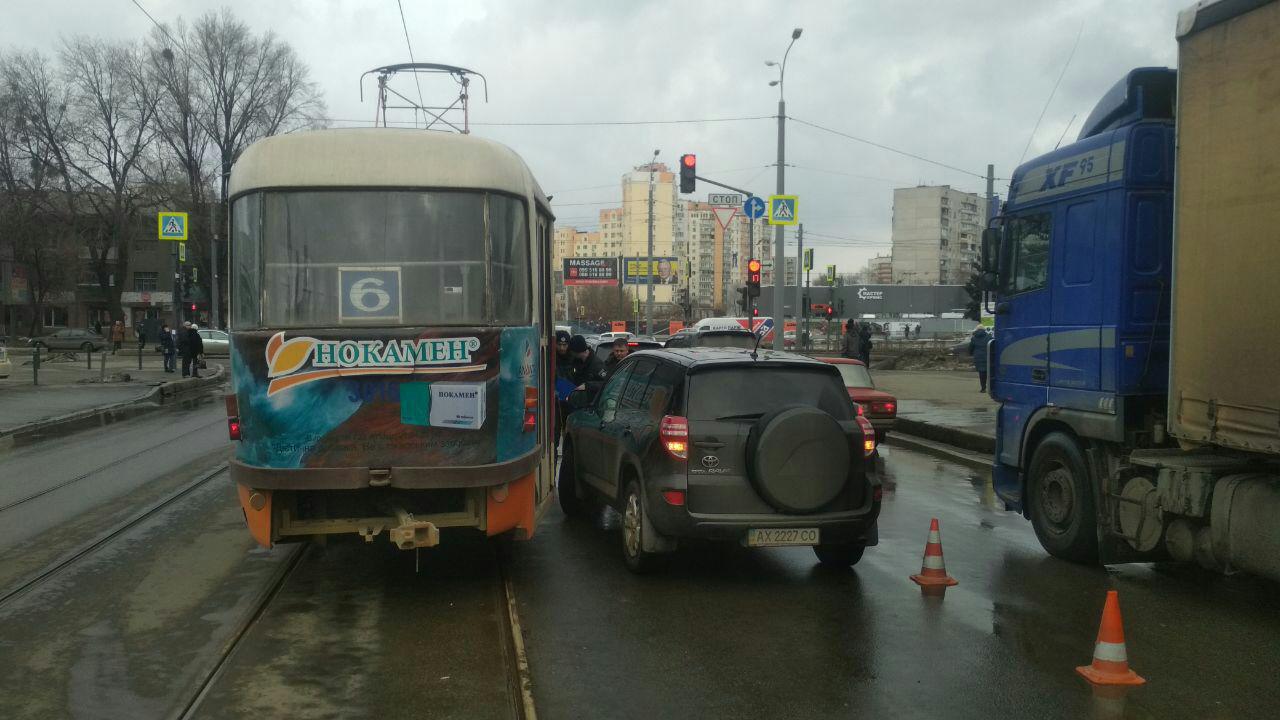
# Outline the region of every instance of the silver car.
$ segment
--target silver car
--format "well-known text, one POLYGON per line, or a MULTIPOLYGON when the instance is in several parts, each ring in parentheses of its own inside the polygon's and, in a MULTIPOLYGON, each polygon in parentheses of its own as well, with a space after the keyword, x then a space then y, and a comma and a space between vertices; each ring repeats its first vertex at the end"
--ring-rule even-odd
POLYGON ((30 345, 34 348, 43 348, 51 350, 93 352, 107 347, 107 340, 102 336, 92 331, 83 329, 65 328, 30 340, 30 345))
POLYGON ((3 345, 0 345, 0 379, 6 378, 11 375, 13 368, 12 362, 9 358, 6 349, 3 345))
POLYGON ((198 332, 201 338, 205 355, 210 355, 229 356, 229 337, 228 333, 219 330, 201 329, 198 332))

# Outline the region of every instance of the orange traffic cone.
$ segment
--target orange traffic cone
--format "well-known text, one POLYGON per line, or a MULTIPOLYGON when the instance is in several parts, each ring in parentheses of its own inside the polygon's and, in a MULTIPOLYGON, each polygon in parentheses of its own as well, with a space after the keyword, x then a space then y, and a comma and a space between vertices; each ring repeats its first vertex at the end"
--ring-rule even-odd
POLYGON ((1140 685, 1145 683, 1145 679, 1139 676, 1129 668, 1117 591, 1111 590, 1107 592, 1100 626, 1091 665, 1076 667, 1077 672, 1090 682, 1099 685, 1140 685))
POLYGON ((923 588, 938 587, 947 587, 957 585, 958 581, 948 575, 946 571, 940 538, 939 521, 934 517, 931 522, 929 534, 923 558, 921 572, 917 575, 910 575, 911 579, 923 588))

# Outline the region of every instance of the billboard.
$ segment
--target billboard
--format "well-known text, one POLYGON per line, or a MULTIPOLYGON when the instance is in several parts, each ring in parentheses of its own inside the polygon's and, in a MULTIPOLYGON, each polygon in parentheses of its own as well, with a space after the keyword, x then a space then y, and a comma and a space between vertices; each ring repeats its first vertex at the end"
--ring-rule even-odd
POLYGON ((652 284, 665 285, 675 285, 679 283, 680 265, 677 257, 653 257, 651 266, 647 258, 629 257, 624 259, 624 271, 623 280, 624 284, 639 285, 650 284, 650 277, 656 277, 652 284))
POLYGON ((563 263, 563 281, 565 286, 617 286, 619 282, 618 265, 618 258, 564 258, 563 263))

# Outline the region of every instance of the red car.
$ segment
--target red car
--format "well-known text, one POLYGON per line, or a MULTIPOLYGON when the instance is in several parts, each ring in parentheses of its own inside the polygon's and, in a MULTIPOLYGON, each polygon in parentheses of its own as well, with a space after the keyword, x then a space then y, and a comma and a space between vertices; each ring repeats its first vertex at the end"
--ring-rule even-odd
POLYGON ((850 398, 863 409, 858 413, 865 415, 875 428, 877 445, 882 441, 895 422, 897 409, 896 397, 888 393, 877 390, 867 368, 861 360, 831 357, 819 357, 824 362, 836 365, 842 377, 850 398))

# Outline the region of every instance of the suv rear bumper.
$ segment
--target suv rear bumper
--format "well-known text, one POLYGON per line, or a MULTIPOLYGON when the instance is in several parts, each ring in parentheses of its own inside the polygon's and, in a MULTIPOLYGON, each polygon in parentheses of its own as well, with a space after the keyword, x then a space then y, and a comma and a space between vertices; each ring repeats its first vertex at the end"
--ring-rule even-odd
MULTIPOLYGON (((755 514, 710 514, 689 512, 686 506, 671 506, 655 491, 646 498, 649 521, 660 534, 672 538, 699 538, 715 540, 741 541, 749 529, 819 528, 822 542, 842 542, 859 541, 868 547, 878 544, 877 520, 881 502, 873 499, 863 507, 853 510, 805 515, 755 514)), ((872 491, 879 484, 872 483, 872 491)))

